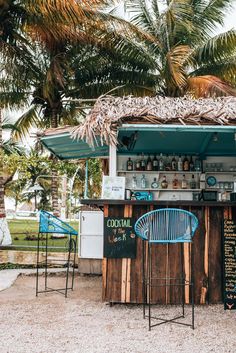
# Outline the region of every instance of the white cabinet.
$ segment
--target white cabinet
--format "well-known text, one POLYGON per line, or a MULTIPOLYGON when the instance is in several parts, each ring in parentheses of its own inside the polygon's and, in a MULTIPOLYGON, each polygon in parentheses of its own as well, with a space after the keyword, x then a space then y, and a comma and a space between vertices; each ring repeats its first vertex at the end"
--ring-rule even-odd
POLYGON ((80 258, 84 258, 103 259, 103 211, 81 211, 79 217, 80 221, 79 232, 79 254, 80 258))

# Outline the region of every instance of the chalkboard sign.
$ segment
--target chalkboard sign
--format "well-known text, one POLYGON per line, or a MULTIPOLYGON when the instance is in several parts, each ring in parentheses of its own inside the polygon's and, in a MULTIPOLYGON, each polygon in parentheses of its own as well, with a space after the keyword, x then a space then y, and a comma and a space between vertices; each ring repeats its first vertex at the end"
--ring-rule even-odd
POLYGON ((108 217, 104 217, 104 257, 109 258, 136 258, 136 239, 134 231, 134 224, 135 222, 133 218, 126 218, 108 217))
POLYGON ((224 228, 223 226, 224 232, 223 240, 224 246, 224 309, 231 310, 236 308, 236 223, 232 220, 224 220, 224 228))

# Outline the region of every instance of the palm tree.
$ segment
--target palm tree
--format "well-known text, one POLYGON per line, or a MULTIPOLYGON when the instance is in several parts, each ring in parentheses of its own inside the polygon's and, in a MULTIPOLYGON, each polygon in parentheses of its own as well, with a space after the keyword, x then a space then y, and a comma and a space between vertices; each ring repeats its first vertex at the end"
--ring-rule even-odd
POLYGON ((5 210, 4 197, 4 189, 3 168, 3 142, 1 124, 2 126, 2 119, 1 108, 0 111, 0 245, 7 245, 11 244, 11 238, 7 223, 5 210))
POLYGON ((150 56, 155 64, 155 71, 157 83, 156 93, 171 96, 179 96, 190 93, 198 97, 213 95, 235 95, 236 91, 232 86, 236 86, 236 30, 230 30, 224 33, 214 36, 213 34, 219 25, 223 25, 225 15, 230 9, 234 2, 233 0, 218 1, 200 0, 168 0, 164 1, 152 0, 148 1, 142 0, 125 1, 128 11, 132 12, 133 16, 131 22, 139 28, 149 34, 152 38, 145 41, 145 47, 150 56))
MULTIPOLYGON (((0 6, 0 62, 3 63, 2 70, 4 77, 11 78, 12 86, 17 87, 17 91, 15 97, 18 104, 29 97, 29 93, 25 95, 24 90, 30 90, 35 83, 35 77, 39 78, 40 74, 34 59, 34 53, 44 53, 48 66, 46 73, 46 79, 38 85, 35 94, 35 102, 40 103, 44 109, 44 116, 51 127, 57 127, 62 110, 61 93, 64 89, 65 85, 64 74, 67 70, 65 53, 72 43, 88 43, 100 42, 100 39, 94 36, 94 31, 104 33, 110 26, 110 17, 97 11, 97 6, 107 2, 102 0, 85 0, 80 2, 70 1, 38 0, 34 1, 30 0, 2 0, 0 6), (14 72, 14 78, 11 77, 14 72)), ((56 177, 52 187, 52 192, 54 196, 54 208, 57 212, 58 206, 56 195, 56 177)), ((39 123, 39 118, 38 120, 33 109, 31 109, 31 117, 35 123, 39 123)), ((8 81, 3 79, 4 83, 4 87, 9 86, 8 81)), ((3 102, 8 103, 8 95, 3 98, 3 102)), ((113 33, 105 38, 107 39, 113 39, 113 33)), ((27 120, 26 114, 23 120, 27 120)))

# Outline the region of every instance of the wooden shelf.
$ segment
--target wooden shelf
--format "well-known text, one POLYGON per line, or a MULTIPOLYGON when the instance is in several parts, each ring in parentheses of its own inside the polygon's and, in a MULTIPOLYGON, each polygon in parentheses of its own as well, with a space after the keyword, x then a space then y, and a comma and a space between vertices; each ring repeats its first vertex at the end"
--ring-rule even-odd
POLYGON ((197 191, 201 191, 201 189, 175 189, 171 188, 173 189, 167 188, 168 189, 156 188, 157 189, 150 188, 146 188, 132 189, 131 187, 131 191, 135 191, 133 192, 140 191, 165 191, 163 192, 169 191, 184 192, 197 191))
MULTIPOLYGON (((117 170, 117 173, 121 173, 126 174, 126 173, 131 174, 129 173, 136 174, 183 174, 200 174, 203 172, 199 171, 140 171, 132 170, 134 171, 117 170)), ((236 175, 236 172, 235 173, 236 175)))
POLYGON ((234 173, 236 176, 236 171, 205 171, 202 173, 214 175, 215 174, 229 174, 233 175, 234 173))

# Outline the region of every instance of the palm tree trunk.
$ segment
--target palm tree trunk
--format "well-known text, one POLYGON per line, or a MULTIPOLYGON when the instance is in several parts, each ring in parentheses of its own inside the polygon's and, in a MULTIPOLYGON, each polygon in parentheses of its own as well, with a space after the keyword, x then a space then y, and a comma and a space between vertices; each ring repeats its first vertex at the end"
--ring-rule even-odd
POLYGON ((3 147, 2 128, 2 121, 1 108, 0 111, 0 245, 7 245, 11 244, 11 237, 8 226, 6 218, 5 206, 4 199, 4 190, 3 169, 3 150, 2 145, 3 147))
MULTIPOLYGON (((54 168, 52 168, 52 184, 51 188, 52 196, 52 204, 53 214, 57 217, 61 216, 60 215, 58 199, 58 173, 56 169, 54 168)), ((54 109, 52 111, 52 117, 51 124, 52 128, 57 128, 58 126, 57 111, 58 110, 54 109)), ((52 156, 53 164, 54 166, 54 162, 56 165, 57 160, 55 156, 52 156)))

